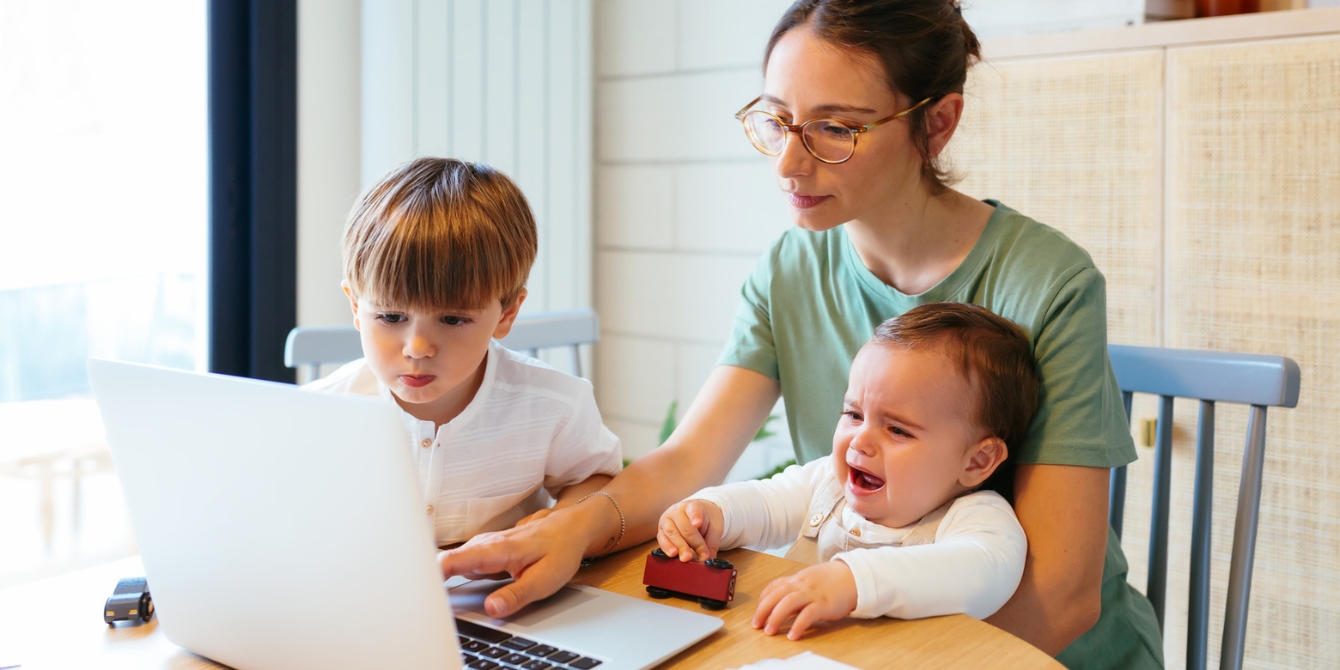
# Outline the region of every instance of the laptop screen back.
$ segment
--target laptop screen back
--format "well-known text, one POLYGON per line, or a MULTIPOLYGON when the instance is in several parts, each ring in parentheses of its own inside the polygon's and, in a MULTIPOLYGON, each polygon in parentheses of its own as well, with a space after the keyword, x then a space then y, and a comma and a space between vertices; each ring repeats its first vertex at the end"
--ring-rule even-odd
POLYGON ((431 528, 421 505, 400 422, 393 408, 372 399, 315 394, 287 385, 95 360, 88 367, 163 629, 169 640, 196 653, 237 668, 461 667, 453 620, 442 591, 431 528))

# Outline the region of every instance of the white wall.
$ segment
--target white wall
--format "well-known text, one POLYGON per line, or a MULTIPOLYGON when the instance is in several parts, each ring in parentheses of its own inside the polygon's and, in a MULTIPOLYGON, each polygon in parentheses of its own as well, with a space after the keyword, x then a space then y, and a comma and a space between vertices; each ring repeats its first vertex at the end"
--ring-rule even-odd
MULTIPOLYGON (((624 439, 626 457, 635 457, 654 447, 669 403, 678 400, 681 416, 712 368, 730 331, 740 286, 771 241, 791 224, 766 159, 751 147, 732 114, 761 92, 761 55, 773 25, 790 2, 786 0, 596 0, 596 306, 602 318, 602 339, 596 351, 596 395, 607 424, 624 439)), ((777 453, 753 453, 736 468, 757 475, 777 453)))
POLYGON ((364 0, 362 7, 362 186, 367 186, 396 165, 417 156, 434 155, 486 162, 512 176, 526 195, 539 226, 539 254, 528 284, 530 293, 522 314, 591 306, 591 177, 592 143, 591 76, 592 30, 591 0, 364 0))
MULTIPOLYGON (((791 223, 765 159, 750 147, 731 114, 760 92, 762 51, 773 24, 790 2, 783 0, 740 0, 724 4, 693 0, 595 0, 595 6, 550 0, 335 0, 303 0, 300 4, 299 324, 348 323, 340 292, 339 234, 349 207, 361 187, 401 161, 424 152, 485 159, 517 177, 541 220, 541 238, 555 241, 533 272, 528 312, 594 303, 602 319, 602 341, 596 348, 594 381, 602 412, 633 458, 654 447, 668 404, 678 399, 681 416, 712 368, 729 333, 740 284, 772 240, 791 223), (594 240, 582 228, 584 206, 590 212, 589 175, 594 174, 594 240), (451 63, 480 63, 488 72, 452 78, 451 63), (567 45, 571 55, 553 58, 520 47, 567 45), (545 148, 545 133, 563 143, 565 126, 571 145, 545 148), (571 228, 551 223, 564 211, 573 212, 571 228), (549 121, 521 123, 521 114, 539 114, 549 121), (491 85, 500 77, 515 77, 512 87, 491 85), (553 33, 560 26, 572 26, 566 36, 553 33)), ((754 475, 788 453, 784 440, 749 453, 737 470, 754 475)))
POLYGON ((346 324, 350 322, 350 311, 339 286, 341 280, 340 243, 345 218, 360 190, 360 5, 359 0, 298 0, 298 298, 298 324, 302 326, 346 324))

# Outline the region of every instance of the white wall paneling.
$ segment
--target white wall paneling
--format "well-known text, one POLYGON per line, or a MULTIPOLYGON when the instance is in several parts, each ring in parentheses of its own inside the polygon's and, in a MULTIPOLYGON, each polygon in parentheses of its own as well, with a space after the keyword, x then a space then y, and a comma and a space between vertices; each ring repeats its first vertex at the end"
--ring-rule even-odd
POLYGON ((443 31, 456 24, 451 14, 452 4, 447 0, 418 0, 412 3, 412 34, 403 39, 409 46, 412 54, 410 64, 414 88, 407 93, 412 97, 413 115, 409 120, 415 155, 451 155, 452 139, 451 131, 458 121, 459 109, 453 107, 454 98, 451 83, 461 78, 464 73, 454 72, 451 67, 453 54, 451 48, 460 42, 456 35, 445 36, 443 31))
POLYGON ((662 0, 597 0, 597 35, 600 41, 597 58, 600 77, 607 77, 675 72, 676 66, 676 2, 662 0))
MULTIPOLYGON (((788 0, 742 0, 716 4, 702 0, 597 0, 596 43, 597 80, 596 305, 602 316, 604 341, 597 353, 597 399, 612 429, 622 436, 628 456, 638 456, 653 448, 668 406, 677 400, 681 418, 713 368, 730 330, 741 284, 774 238, 792 224, 766 160, 750 146, 732 113, 760 92, 763 48, 788 0)), ((749 450, 730 477, 756 476, 790 455, 785 437, 749 450)))
POLYGON ((537 220, 541 247, 528 284, 530 292, 523 314, 591 306, 592 77, 591 0, 364 0, 362 4, 363 71, 362 180, 364 188, 395 166, 414 157, 436 155, 489 164, 509 174, 523 190, 537 220))
POLYGON ((342 278, 340 247, 344 221, 360 190, 360 9, 358 0, 303 0, 299 2, 298 75, 298 324, 305 326, 349 323, 350 312, 339 284, 342 278))
POLYGON ((762 78, 757 67, 660 76, 602 80, 599 87, 598 132, 597 143, 601 162, 681 161, 692 162, 757 158, 758 154, 746 140, 733 113, 761 92, 762 78))
POLYGON ((676 3, 679 9, 677 18, 678 66, 685 71, 731 68, 744 68, 755 71, 760 67, 765 47, 775 24, 794 0, 732 0, 726 3, 715 0, 682 0, 676 3))
POLYGON ((361 144, 362 187, 367 187, 396 165, 416 155, 415 101, 415 3, 411 0, 370 0, 362 4, 361 35, 362 39, 361 60, 361 144))

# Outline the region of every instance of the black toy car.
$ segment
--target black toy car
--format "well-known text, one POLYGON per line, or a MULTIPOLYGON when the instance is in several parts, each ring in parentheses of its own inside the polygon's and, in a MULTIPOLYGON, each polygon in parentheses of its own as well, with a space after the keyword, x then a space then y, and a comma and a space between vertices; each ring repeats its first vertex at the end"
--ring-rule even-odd
POLYGON ((104 609, 104 621, 110 625, 117 621, 130 621, 139 620, 147 623, 153 616, 154 607, 145 576, 121 579, 117 585, 112 596, 107 599, 104 609))

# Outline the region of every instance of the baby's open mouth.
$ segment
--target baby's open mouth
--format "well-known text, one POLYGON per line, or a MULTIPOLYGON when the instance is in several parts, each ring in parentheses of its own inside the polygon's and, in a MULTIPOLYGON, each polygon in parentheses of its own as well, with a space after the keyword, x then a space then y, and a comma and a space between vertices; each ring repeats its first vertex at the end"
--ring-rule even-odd
POLYGON ((878 490, 884 486, 885 481, 865 471, 849 465, 849 480, 852 485, 863 490, 870 491, 874 491, 878 490))

